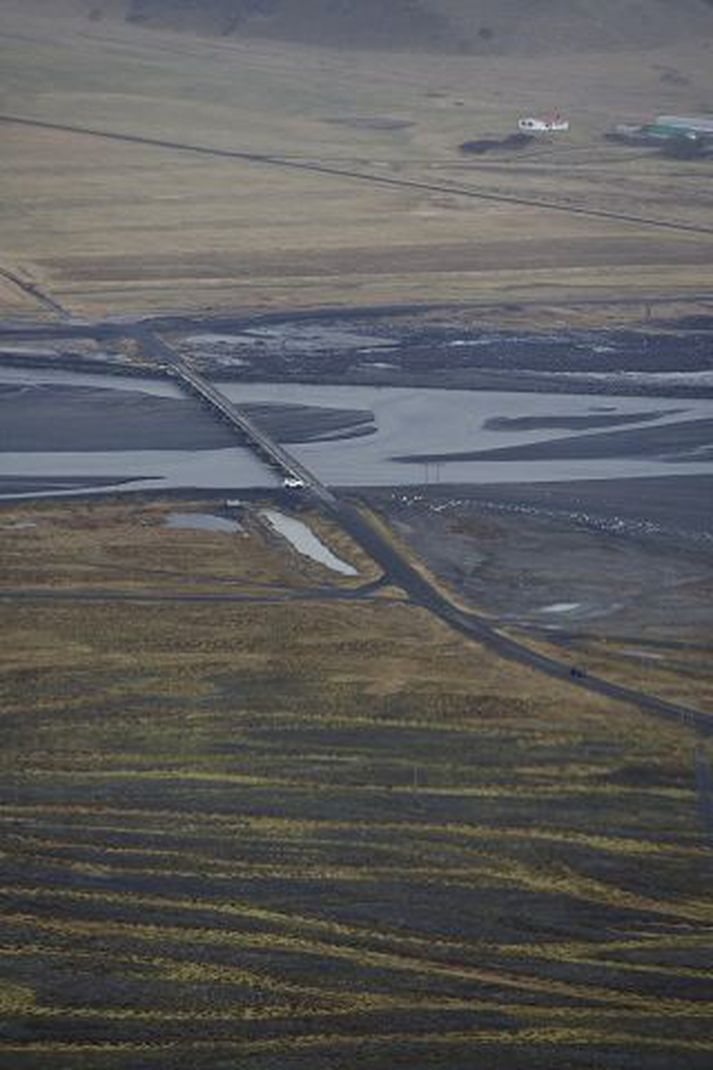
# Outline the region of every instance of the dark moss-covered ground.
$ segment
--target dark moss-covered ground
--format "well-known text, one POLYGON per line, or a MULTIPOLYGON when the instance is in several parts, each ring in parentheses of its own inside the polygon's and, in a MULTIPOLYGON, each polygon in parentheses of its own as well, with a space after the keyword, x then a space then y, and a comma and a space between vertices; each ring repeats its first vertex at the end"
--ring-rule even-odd
POLYGON ((711 857, 700 818, 694 771, 695 742, 686 727, 662 723, 543 678, 463 641, 386 588, 349 602, 315 601, 307 582, 328 581, 276 551, 256 528, 248 536, 159 529, 156 506, 133 503, 13 508, 0 525, 0 549, 14 585, 54 590, 55 601, 0 599, 2 914, 0 942, 0 1066, 21 1070, 371 1068, 702 1068, 711 1063, 711 857), (191 584, 206 594, 233 575, 234 589, 255 593, 254 603, 170 602, 191 584), (294 600, 267 605, 240 577, 248 571, 294 595, 294 600), (18 540, 37 538, 36 574, 16 575, 18 540), (128 603, 112 600, 121 591, 139 594, 160 582, 164 601, 128 603), (78 603, 62 599, 94 583, 106 601, 78 603))

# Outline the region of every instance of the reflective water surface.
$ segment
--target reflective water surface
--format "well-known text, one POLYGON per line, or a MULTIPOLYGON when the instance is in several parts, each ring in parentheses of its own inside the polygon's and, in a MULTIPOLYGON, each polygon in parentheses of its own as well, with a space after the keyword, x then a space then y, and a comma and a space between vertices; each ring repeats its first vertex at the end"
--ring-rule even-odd
MULTIPOLYGON (((438 482, 473 484, 570 481, 713 473, 708 421, 713 421, 712 399, 607 396, 383 387, 231 382, 218 385, 235 403, 309 406, 374 412, 375 432, 367 436, 290 445, 287 430, 284 439, 289 449, 325 483, 338 486, 404 486, 438 482), (559 443, 556 456, 529 456, 529 450, 543 443, 559 443), (595 447, 582 457, 571 444, 588 437, 595 447), (516 448, 514 456, 496 455, 491 451, 516 448), (461 456, 478 450, 477 460, 461 456)), ((42 491, 42 480, 73 480, 72 486, 46 486, 48 494, 71 493, 85 480, 90 491, 179 488, 224 489, 275 487, 281 479, 249 449, 241 446, 218 449, 130 449, 101 452, 78 449, 13 451, 11 440, 0 440, 0 490, 6 497, 42 491)), ((184 397, 175 385, 167 380, 56 371, 0 368, 0 387, 17 392, 41 384, 122 392, 122 399, 148 394, 168 399, 184 397)), ((91 401, 74 400, 76 439, 81 442, 82 419, 91 420, 91 401)))

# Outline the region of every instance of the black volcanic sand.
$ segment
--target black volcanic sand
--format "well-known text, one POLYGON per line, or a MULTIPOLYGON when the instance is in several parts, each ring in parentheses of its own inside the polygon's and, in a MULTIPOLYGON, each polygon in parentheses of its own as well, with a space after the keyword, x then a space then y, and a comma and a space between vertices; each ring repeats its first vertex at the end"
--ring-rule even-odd
POLYGON ((497 506, 510 506, 541 513, 553 512, 589 525, 595 530, 614 531, 620 528, 630 535, 638 534, 659 539, 669 537, 677 542, 699 543, 710 541, 713 553, 713 475, 688 476, 680 476, 531 484, 527 483, 496 486, 470 487, 467 491, 469 500, 490 503, 497 506))
POLYGON ((231 353, 223 341, 213 354, 203 341, 192 350, 181 335, 176 336, 182 347, 205 373, 222 380, 302 382, 438 387, 643 396, 713 397, 713 386, 674 378, 666 383, 638 376, 695 374, 713 369, 713 339, 710 333, 645 333, 641 331, 558 331, 556 335, 534 332, 527 334, 449 326, 413 326, 388 317, 367 319, 355 316, 330 319, 302 320, 273 325, 274 335, 253 347, 244 344, 243 325, 222 320, 219 328, 227 334, 235 331, 234 365, 230 363, 231 353), (362 347, 344 344, 342 332, 363 331, 372 341, 362 347), (304 331, 314 331, 314 345, 305 345, 304 331))
POLYGON ((503 620, 515 620, 542 627, 558 627, 572 634, 636 637, 676 641, 713 639, 710 605, 713 594, 713 476, 466 487, 458 486, 369 492, 368 497, 435 572, 457 588, 471 603, 503 620), (556 604, 578 605, 574 612, 542 612, 556 604))
POLYGON ((375 433, 376 427, 371 410, 349 410, 289 404, 258 403, 241 406, 266 431, 279 442, 294 444, 315 441, 332 440, 359 437, 375 433))
MULTIPOLYGON (((196 450, 234 447, 238 442, 235 432, 215 419, 194 400, 161 397, 136 391, 42 384, 34 386, 0 384, 0 450, 10 452, 83 452, 127 450, 196 450)), ((295 443, 317 439, 349 437, 371 433, 374 429, 371 412, 356 410, 317 409, 296 405, 245 405, 246 412, 258 418, 262 426, 281 441, 295 443)))
POLYGON ((494 417, 485 421, 484 428, 493 431, 515 432, 538 430, 583 430, 649 422, 684 411, 680 409, 663 409, 656 412, 631 414, 623 413, 602 413, 598 415, 556 415, 509 417, 494 417))
POLYGON ((77 474, 73 476, 22 476, 0 475, 0 495, 28 495, 63 492, 63 491, 80 493, 85 490, 110 486, 114 489, 126 483, 136 483, 143 479, 150 480, 151 476, 139 477, 127 475, 123 477, 114 475, 101 477, 77 474))
POLYGON ((562 438, 548 441, 487 450, 415 454, 397 456, 392 459, 405 464, 418 464, 448 461, 519 461, 568 459, 601 459, 640 456, 655 456, 670 462, 709 461, 713 458, 713 418, 669 423, 660 426, 562 438))

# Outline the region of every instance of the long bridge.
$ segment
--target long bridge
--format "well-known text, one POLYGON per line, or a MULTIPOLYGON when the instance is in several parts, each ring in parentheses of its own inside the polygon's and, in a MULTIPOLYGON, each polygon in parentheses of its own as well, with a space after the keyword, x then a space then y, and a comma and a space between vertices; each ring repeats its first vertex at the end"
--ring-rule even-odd
POLYGON ((321 505, 331 511, 338 509, 339 502, 329 489, 316 478, 313 473, 304 466, 256 423, 245 409, 233 403, 156 334, 140 326, 132 332, 147 351, 160 360, 168 374, 177 379, 193 394, 206 404, 246 440, 261 457, 280 472, 284 481, 293 481, 293 485, 308 489, 321 505))

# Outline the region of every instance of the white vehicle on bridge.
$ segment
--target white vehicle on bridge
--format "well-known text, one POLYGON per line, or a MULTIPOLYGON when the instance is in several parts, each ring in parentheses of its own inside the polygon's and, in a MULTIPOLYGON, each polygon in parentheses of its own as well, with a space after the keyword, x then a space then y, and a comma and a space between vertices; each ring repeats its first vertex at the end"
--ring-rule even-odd
POLYGON ((291 489, 303 489, 306 485, 302 479, 294 476, 286 476, 283 480, 283 487, 291 489))

